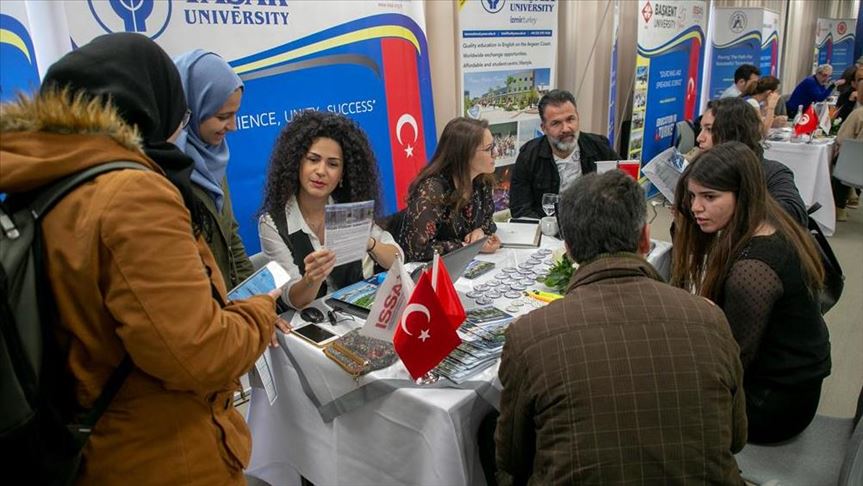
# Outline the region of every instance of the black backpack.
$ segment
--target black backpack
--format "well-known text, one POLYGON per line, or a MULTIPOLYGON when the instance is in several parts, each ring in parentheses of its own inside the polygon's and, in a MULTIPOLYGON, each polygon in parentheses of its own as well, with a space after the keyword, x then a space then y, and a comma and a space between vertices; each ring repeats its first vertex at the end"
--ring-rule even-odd
POLYGON ((0 454, 8 467, 3 470, 25 475, 27 484, 71 484, 76 478, 82 451, 92 429, 132 369, 131 360, 127 355, 107 381, 102 392, 90 410, 83 410, 76 404, 72 381, 66 369, 66 354, 57 341, 53 327, 57 320, 56 307, 44 268, 41 220, 59 200, 80 185, 105 172, 126 169, 148 170, 144 165, 133 162, 118 161, 92 167, 30 192, 12 195, 0 203, 0 454))
POLYGON ((831 246, 816 221, 810 216, 821 208, 821 203, 816 203, 807 210, 807 214, 810 215, 808 222, 808 229, 816 244, 815 246, 819 253, 824 270, 825 276, 819 299, 821 314, 825 315, 829 310, 833 308, 840 298, 843 292, 845 276, 837 257, 834 253, 831 246))

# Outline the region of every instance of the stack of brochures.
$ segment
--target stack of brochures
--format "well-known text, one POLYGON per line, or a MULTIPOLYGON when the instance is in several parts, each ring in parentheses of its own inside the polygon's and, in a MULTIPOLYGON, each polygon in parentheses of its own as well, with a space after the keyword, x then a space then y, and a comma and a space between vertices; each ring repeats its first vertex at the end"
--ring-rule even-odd
POLYGON ((463 342, 455 349, 433 370, 438 374, 456 383, 461 383, 477 373, 494 364, 501 355, 504 343, 504 333, 507 327, 513 321, 513 316, 493 306, 476 308, 466 311, 467 317, 464 323, 460 327, 458 332, 463 342))

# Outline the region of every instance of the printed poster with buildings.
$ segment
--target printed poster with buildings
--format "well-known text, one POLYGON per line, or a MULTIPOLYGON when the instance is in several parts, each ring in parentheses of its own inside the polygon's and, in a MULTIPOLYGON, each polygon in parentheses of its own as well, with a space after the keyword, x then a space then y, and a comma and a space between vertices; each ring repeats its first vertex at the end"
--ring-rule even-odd
POLYGON ((648 162, 655 156, 672 145, 675 124, 682 120, 693 120, 699 112, 704 52, 704 31, 706 23, 707 2, 700 0, 675 1, 640 0, 627 8, 638 8, 637 58, 634 84, 632 126, 630 136, 628 158, 641 160, 643 164, 648 162))
POLYGON ((138 32, 152 38, 173 57, 197 47, 213 51, 227 60, 246 83, 241 108, 236 119, 238 131, 227 136, 232 156, 227 170, 235 213, 248 254, 256 253, 259 247, 256 214, 259 210, 270 156, 278 133, 299 112, 309 109, 340 113, 356 121, 366 131, 377 159, 384 201, 381 214, 391 213, 405 206, 408 185, 435 150, 436 136, 423 2, 407 0, 366 1, 332 0, 318 2, 286 0, 85 0, 64 2, 69 33, 76 46, 108 32, 138 32))
POLYGON ((497 210, 509 207, 509 181, 519 148, 526 142, 541 135, 537 104, 542 95, 555 86, 555 61, 557 38, 558 3, 554 0, 458 0, 459 43, 462 89, 461 111, 466 117, 488 120, 495 143, 494 152, 497 182, 494 193, 495 205, 497 210))

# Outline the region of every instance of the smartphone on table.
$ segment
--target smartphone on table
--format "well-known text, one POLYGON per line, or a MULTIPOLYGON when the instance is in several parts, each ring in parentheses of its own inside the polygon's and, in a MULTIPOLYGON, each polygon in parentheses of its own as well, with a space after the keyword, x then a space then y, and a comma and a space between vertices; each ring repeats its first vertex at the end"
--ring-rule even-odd
POLYGON ((312 323, 299 327, 293 329, 292 334, 293 334, 317 346, 321 347, 339 338, 339 335, 336 334, 318 325, 318 324, 312 323))

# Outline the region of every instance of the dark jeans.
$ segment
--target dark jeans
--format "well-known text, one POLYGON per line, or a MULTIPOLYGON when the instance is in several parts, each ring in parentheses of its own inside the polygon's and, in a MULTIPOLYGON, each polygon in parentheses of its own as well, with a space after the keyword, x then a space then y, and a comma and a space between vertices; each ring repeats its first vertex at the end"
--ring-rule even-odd
POLYGON ((819 403, 822 381, 818 380, 814 383, 797 386, 780 387, 773 385, 769 385, 750 383, 744 384, 748 424, 748 442, 759 444, 767 444, 785 441, 797 435, 807 427, 814 417, 819 403))
POLYGON ((846 206, 848 197, 850 193, 851 188, 841 183, 838 179, 831 177, 831 181, 835 204, 837 208, 845 208, 846 206))

